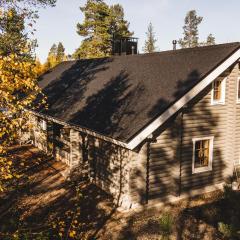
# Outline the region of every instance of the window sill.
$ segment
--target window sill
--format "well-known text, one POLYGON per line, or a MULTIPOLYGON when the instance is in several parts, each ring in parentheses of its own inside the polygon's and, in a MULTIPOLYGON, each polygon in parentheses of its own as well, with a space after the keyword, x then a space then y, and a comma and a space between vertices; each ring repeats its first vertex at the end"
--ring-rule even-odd
MULTIPOLYGON (((211 104, 212 106, 217 105, 225 105, 225 102, 211 102, 211 104)), ((240 103, 240 102, 239 101, 239 103, 240 103)))
POLYGON ((200 167, 202 168, 197 168, 192 170, 192 174, 202 173, 205 172, 212 171, 212 167, 200 167))

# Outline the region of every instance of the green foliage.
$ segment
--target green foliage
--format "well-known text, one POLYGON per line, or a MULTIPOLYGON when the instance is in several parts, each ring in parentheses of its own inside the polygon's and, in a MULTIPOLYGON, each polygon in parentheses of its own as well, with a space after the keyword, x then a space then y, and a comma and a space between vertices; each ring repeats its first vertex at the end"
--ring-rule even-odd
POLYGON ((24 33, 25 28, 24 23, 24 16, 20 14, 19 15, 15 9, 8 9, 10 10, 0 13, 0 55, 5 56, 9 55, 11 53, 22 54, 22 50, 27 46, 27 37, 24 33))
POLYGON ((225 238, 229 238, 234 236, 235 234, 235 233, 234 229, 232 225, 224 224, 223 222, 219 222, 218 225, 218 231, 222 233, 225 238))
POLYGON ((146 38, 145 44, 143 48, 143 51, 146 53, 152 53, 156 51, 156 47, 155 45, 157 41, 157 38, 156 40, 155 35, 152 23, 150 23, 148 27, 148 31, 146 32, 147 40, 146 38))
POLYGON ((22 53, 22 49, 29 48, 25 52, 25 56, 27 52, 29 56, 32 56, 36 45, 36 41, 29 38, 33 36, 35 31, 34 26, 38 17, 38 11, 39 7, 54 6, 57 0, 1 0, 0 3, 0 55, 17 54, 22 53), (28 26, 26 31, 25 26, 28 26))
POLYGON ((56 59, 59 64, 61 62, 64 61, 65 57, 65 49, 62 43, 60 41, 57 48, 56 57, 56 59))
POLYGON ((173 225, 174 221, 173 216, 169 213, 164 213, 159 220, 160 229, 162 234, 162 239, 169 239, 171 234, 173 231, 173 225))
POLYGON ((129 31, 129 27, 130 23, 126 20, 124 18, 124 11, 123 7, 119 4, 115 4, 115 5, 110 6, 110 17, 109 15, 110 21, 110 32, 115 38, 128 37, 132 36, 133 34, 134 33, 129 31))
POLYGON ((44 71, 46 71, 51 68, 53 68, 53 67, 67 59, 67 56, 65 54, 65 49, 62 43, 60 41, 57 46, 55 43, 54 43, 50 49, 46 63, 44 65, 44 71))
POLYGON ((198 27, 201 22, 202 22, 203 18, 199 16, 197 16, 196 10, 192 10, 188 12, 185 18, 185 25, 183 26, 184 34, 183 32, 184 36, 182 40, 181 38, 179 41, 180 46, 183 48, 195 47, 199 46, 199 39, 198 35, 199 35, 198 31, 198 27))
POLYGON ((1 2, 0 6, 9 7, 7 6, 19 8, 26 6, 33 7, 40 6, 45 7, 51 5, 49 6, 54 6, 57 0, 1 0, 1 2))
POLYGON ((121 5, 117 4, 118 5, 109 6, 102 0, 88 0, 85 6, 80 8, 84 15, 84 19, 83 23, 77 23, 77 32, 80 36, 84 38, 80 47, 76 51, 73 56, 76 58, 92 58, 109 56, 111 53, 112 40, 113 36, 118 37, 127 37, 132 36, 133 33, 128 30, 129 24, 124 18, 124 11, 121 5))
POLYGON ((209 34, 207 38, 206 45, 208 46, 217 44, 215 42, 215 37, 211 34, 209 34))
POLYGON ((198 27, 201 23, 203 19, 203 17, 197 15, 197 14, 196 10, 190 10, 186 15, 185 20, 185 24, 183 27, 184 32, 183 33, 184 37, 178 40, 181 47, 182 48, 188 48, 201 46, 205 46, 214 45, 215 43, 215 39, 213 35, 211 34, 208 35, 207 40, 206 42, 199 42, 199 36, 198 27))

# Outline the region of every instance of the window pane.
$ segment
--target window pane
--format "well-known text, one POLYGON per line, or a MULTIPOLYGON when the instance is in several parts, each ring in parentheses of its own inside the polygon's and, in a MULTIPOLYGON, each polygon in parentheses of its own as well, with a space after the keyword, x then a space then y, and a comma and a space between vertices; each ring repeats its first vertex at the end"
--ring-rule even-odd
POLYGON ((209 148, 210 140, 200 140, 195 142, 195 162, 194 164, 195 168, 203 167, 208 166, 209 162, 209 148))
POLYGON ((214 90, 213 95, 213 99, 216 100, 221 100, 221 96, 222 84, 222 80, 215 80, 214 83, 213 92, 214 90))
POLYGON ((203 148, 208 149, 209 149, 209 140, 205 140, 201 141, 203 142, 203 148))
POLYGON ((201 148, 201 141, 197 141, 195 144, 195 148, 196 150, 200 150, 201 148))

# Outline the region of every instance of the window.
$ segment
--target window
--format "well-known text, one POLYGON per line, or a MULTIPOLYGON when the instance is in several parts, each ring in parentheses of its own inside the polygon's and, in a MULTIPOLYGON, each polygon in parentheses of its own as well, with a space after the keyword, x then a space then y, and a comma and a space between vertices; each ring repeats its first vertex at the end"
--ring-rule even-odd
POLYGON ((237 103, 240 103, 240 76, 237 80, 237 103))
POLYGON ((213 141, 214 137, 207 137, 205 138, 197 138, 193 139, 193 156, 192 169, 192 173, 196 173, 208 171, 212 170, 212 166, 213 150, 213 141))
POLYGON ((215 104, 224 104, 225 102, 225 86, 226 78, 223 79, 219 78, 220 79, 216 79, 213 83, 212 88, 212 102, 213 106, 215 104))

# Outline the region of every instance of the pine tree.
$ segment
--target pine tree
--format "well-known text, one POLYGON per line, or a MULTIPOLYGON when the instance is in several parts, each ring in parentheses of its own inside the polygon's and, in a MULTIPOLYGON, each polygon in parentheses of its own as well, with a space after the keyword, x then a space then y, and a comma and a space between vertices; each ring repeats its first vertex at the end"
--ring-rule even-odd
POLYGON ((59 63, 65 60, 65 49, 62 43, 60 41, 57 47, 56 54, 56 59, 57 63, 59 63))
POLYGON ((215 45, 216 44, 215 39, 215 37, 211 34, 209 34, 207 38, 206 45, 205 43, 206 46, 215 45))
POLYGON ((197 16, 197 14, 195 10, 192 10, 188 12, 185 18, 185 24, 183 28, 184 32, 184 36, 182 40, 181 38, 179 41, 179 43, 182 48, 187 48, 200 46, 199 41, 198 25, 202 22, 203 18, 199 16, 197 16))
POLYGON ((156 40, 155 35, 152 23, 150 23, 148 27, 148 29, 146 33, 147 38, 145 42, 145 44, 143 48, 143 51, 146 53, 152 53, 156 51, 156 47, 155 45, 157 41, 157 38, 156 40))
POLYGON ((123 7, 119 4, 115 4, 115 5, 110 6, 110 32, 112 37, 114 35, 115 38, 128 37, 129 37, 133 35, 133 34, 134 33, 129 31, 129 27, 130 23, 126 20, 124 18, 124 11, 123 7))
POLYGON ((57 45, 54 43, 51 47, 49 51, 46 63, 44 65, 45 70, 51 69, 52 68, 57 65, 57 45))
POLYGON ((30 11, 30 8, 42 6, 43 7, 50 6, 54 6, 57 0, 1 0, 0 5, 0 7, 6 7, 10 6, 11 9, 13 7, 17 9, 24 8, 24 10, 27 6, 29 11, 30 11))
POLYGON ((108 6, 103 0, 88 0, 85 6, 80 8, 84 15, 84 19, 83 23, 77 23, 77 33, 84 38, 80 46, 74 54, 75 59, 79 57, 84 58, 88 58, 103 57, 111 55, 112 45, 112 39, 113 35, 116 37, 130 36, 134 33, 128 32, 129 24, 124 18, 124 12, 123 8, 119 5, 108 6))
POLYGON ((62 43, 60 42, 59 41, 58 45, 54 43, 51 47, 49 51, 48 56, 43 68, 44 68, 44 72, 45 71, 54 67, 58 64, 68 59, 66 55, 65 54, 65 49, 62 43))
POLYGON ((49 53, 49 55, 51 55, 56 57, 57 55, 57 45, 54 43, 51 47, 49 53))
POLYGON ((0 55, 5 56, 9 55, 11 53, 19 54, 23 54, 23 49, 27 47, 27 42, 28 40, 26 34, 24 34, 24 28, 25 30, 24 21, 24 17, 22 14, 18 14, 16 10, 12 8, 0 15, 0 55))

